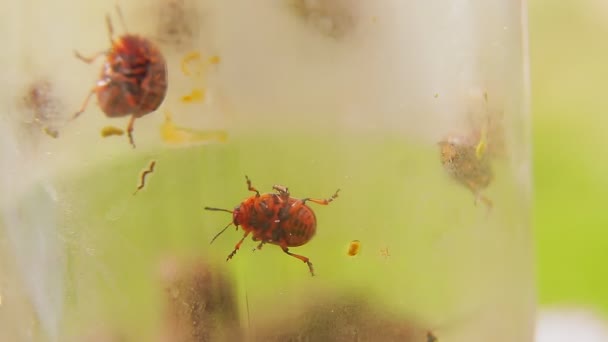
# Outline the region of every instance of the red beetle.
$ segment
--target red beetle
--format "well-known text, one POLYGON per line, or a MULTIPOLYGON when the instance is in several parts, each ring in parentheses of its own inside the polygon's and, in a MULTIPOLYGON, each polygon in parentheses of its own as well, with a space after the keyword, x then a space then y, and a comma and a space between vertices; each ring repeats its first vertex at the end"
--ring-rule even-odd
POLYGON ((249 197, 233 210, 205 207, 206 210, 232 212, 233 220, 212 239, 211 243, 229 227, 234 224, 237 228, 241 226, 245 233, 243 237, 236 245, 233 251, 227 256, 228 261, 236 254, 247 235, 252 234, 252 241, 260 241, 256 249, 261 249, 264 244, 268 243, 280 246, 285 253, 301 260, 308 265, 311 275, 314 275, 313 265, 307 257, 289 252, 289 247, 301 246, 309 242, 316 233, 316 217, 312 209, 306 205, 308 201, 323 205, 327 205, 338 197, 339 188, 329 199, 313 199, 309 198, 299 199, 291 197, 287 187, 276 185, 272 186, 276 193, 261 194, 257 189, 253 187, 250 180, 246 177, 248 191, 256 192, 254 196, 249 197))
MULTIPOLYGON (((115 39, 113 27, 109 15, 105 15, 111 46, 109 50, 100 52, 90 57, 85 57, 75 51, 76 57, 89 64, 95 61, 98 57, 105 56, 106 59, 101 70, 101 75, 96 84, 91 90, 79 111, 75 113, 73 120, 84 112, 91 97, 96 94, 101 110, 109 117, 119 117, 130 116, 127 132, 131 145, 135 147, 132 133, 135 119, 139 118, 154 111, 163 103, 167 90, 167 68, 165 58, 157 47, 149 40, 141 36, 127 33, 115 39)), ((119 9, 117 10, 124 27, 124 20, 119 9)))

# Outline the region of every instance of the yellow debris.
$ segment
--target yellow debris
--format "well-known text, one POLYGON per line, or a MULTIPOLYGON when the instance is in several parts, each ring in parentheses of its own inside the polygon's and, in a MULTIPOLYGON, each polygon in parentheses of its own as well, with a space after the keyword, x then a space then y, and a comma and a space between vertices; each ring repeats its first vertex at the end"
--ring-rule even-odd
POLYGON ((215 142, 224 143, 227 139, 227 132, 223 130, 196 130, 177 126, 173 123, 170 111, 165 111, 165 121, 161 126, 161 137, 164 142, 171 144, 185 144, 192 143, 215 142))
POLYGON ((475 148, 475 154, 478 160, 482 159, 484 155, 487 148, 487 125, 484 125, 482 128, 479 141, 475 148))
POLYGON ((219 56, 215 55, 213 56, 211 56, 208 61, 211 64, 219 64, 220 62, 221 61, 219 56))
POLYGON ((201 76, 203 72, 204 66, 199 52, 194 51, 189 53, 182 59, 181 66, 182 71, 184 75, 189 76, 193 75, 193 74, 197 76, 201 76), (193 66, 194 71, 190 71, 190 66, 193 66))
POLYGON ((58 138, 59 134, 59 132, 57 130, 49 128, 50 127, 44 127, 43 130, 44 133, 53 138, 58 138))
POLYGON ((113 126, 105 126, 101 131, 101 136, 105 138, 111 136, 116 135, 120 136, 124 134, 124 130, 120 128, 113 126))
POLYGON ((201 102, 204 100, 205 94, 204 89, 193 89, 191 93, 188 95, 182 96, 181 100, 186 103, 201 102))
POLYGON ((350 242, 347 252, 347 255, 351 256, 355 256, 359 253, 361 248, 361 244, 359 240, 354 240, 350 242))

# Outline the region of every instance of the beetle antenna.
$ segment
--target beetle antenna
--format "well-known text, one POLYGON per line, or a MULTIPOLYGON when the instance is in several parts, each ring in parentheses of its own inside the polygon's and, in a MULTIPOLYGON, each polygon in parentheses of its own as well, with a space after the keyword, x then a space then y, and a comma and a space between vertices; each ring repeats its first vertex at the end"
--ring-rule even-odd
POLYGON ((223 228, 220 232, 215 235, 211 241, 210 244, 212 244, 216 238, 220 236, 225 230, 233 224, 233 222, 230 222, 227 226, 223 228))
POLYGON ((109 37, 110 43, 112 46, 114 43, 114 30, 112 22, 110 17, 109 14, 106 14, 106 24, 109 37))
POLYGON ((117 4, 116 3, 115 8, 120 22, 123 27, 123 30, 128 33, 128 29, 126 23, 126 22, 122 13, 122 11, 119 5, 117 4))
POLYGON ((231 213, 233 213, 233 211, 225 209, 220 208, 204 207, 205 210, 214 211, 221 211, 231 213))

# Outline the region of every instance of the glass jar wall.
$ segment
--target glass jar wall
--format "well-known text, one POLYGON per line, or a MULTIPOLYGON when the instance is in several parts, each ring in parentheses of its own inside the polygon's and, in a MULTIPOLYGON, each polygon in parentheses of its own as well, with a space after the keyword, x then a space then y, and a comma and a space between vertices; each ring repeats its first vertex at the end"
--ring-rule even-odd
POLYGON ((122 340, 133 341, 432 341, 531 341, 534 300, 530 225, 530 151, 529 147, 524 3, 511 1, 401 2, 285 0, 272 2, 165 0, 120 2, 59 0, 52 2, 30 0, 4 4, 10 16, 3 23, 5 79, 4 112, 0 126, 1 196, 0 340, 48 341, 122 340), (236 255, 231 253, 247 231, 236 255), (229 222, 234 224, 210 242, 229 222), (204 207, 224 209, 230 213, 208 210, 204 207), (132 143, 128 127, 133 118, 132 143), (98 59, 84 62, 101 51, 98 59), (93 90, 90 103, 82 105, 93 90))

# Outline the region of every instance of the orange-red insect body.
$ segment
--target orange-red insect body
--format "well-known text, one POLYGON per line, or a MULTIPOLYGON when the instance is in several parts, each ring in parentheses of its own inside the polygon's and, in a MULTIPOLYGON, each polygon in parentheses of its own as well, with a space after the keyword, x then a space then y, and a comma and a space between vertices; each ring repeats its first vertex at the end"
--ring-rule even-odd
POLYGON ((285 253, 301 260, 307 264, 312 275, 314 276, 313 265, 307 257, 289 252, 289 247, 303 246, 315 236, 317 224, 316 217, 312 209, 305 203, 309 201, 326 206, 338 196, 339 189, 328 199, 313 199, 309 198, 299 199, 293 198, 286 187, 278 185, 272 186, 276 193, 260 194, 258 190, 253 187, 250 180, 246 178, 249 191, 255 192, 255 195, 246 199, 232 211, 224 209, 205 207, 206 210, 224 211, 232 213, 233 217, 232 221, 210 241, 212 242, 231 225, 240 226, 245 232, 244 236, 236 245, 234 250, 228 255, 227 260, 231 259, 239 249, 245 238, 251 234, 253 241, 260 241, 256 249, 261 249, 264 244, 268 243, 280 246, 285 253))
POLYGON ((91 63, 101 56, 106 56, 99 79, 85 100, 81 108, 74 116, 75 119, 85 110, 92 95, 96 94, 100 108, 109 118, 131 116, 127 130, 130 143, 135 147, 132 135, 134 120, 156 110, 163 103, 167 89, 167 71, 166 62, 160 50, 149 40, 137 35, 125 34, 114 40, 113 29, 109 16, 106 17, 111 44, 111 48, 107 51, 101 52, 89 58, 83 56, 76 52, 76 57, 87 63, 91 63))

